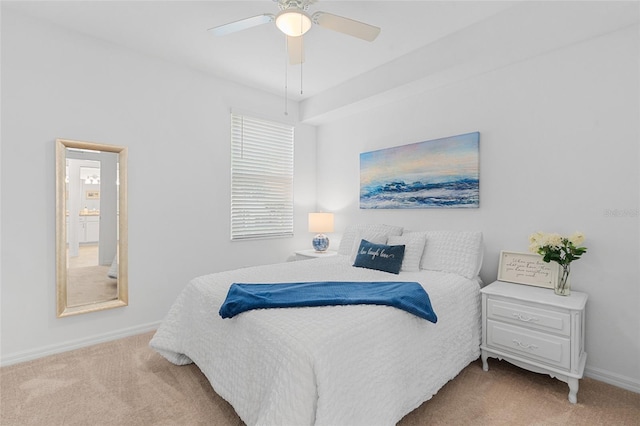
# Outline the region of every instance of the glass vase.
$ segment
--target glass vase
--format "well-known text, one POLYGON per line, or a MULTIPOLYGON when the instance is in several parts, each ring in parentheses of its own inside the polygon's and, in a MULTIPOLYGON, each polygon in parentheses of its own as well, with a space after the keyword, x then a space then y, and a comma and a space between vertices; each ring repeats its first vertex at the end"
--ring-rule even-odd
POLYGON ((560 265, 559 271, 559 275, 557 280, 555 283, 554 290, 555 294, 562 296, 567 296, 571 294, 570 279, 570 265, 568 264, 566 265, 560 265))

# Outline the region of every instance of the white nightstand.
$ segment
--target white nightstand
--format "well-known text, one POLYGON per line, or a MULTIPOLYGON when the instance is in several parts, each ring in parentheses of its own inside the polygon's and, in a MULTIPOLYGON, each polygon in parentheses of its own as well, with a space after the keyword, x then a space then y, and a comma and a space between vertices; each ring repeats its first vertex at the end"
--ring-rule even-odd
POLYGON ((337 252, 333 250, 329 250, 322 252, 317 252, 313 249, 308 249, 306 250, 301 250, 295 251, 295 260, 306 260, 316 258, 320 258, 329 257, 337 255, 337 252))
POLYGON ((547 374, 569 384, 568 400, 576 404, 579 381, 583 376, 587 355, 584 350, 585 330, 585 308, 588 294, 572 291, 570 296, 557 296, 552 289, 496 281, 482 289, 482 342, 481 346, 483 370, 488 371, 487 357, 503 359, 522 368, 539 373, 547 374))

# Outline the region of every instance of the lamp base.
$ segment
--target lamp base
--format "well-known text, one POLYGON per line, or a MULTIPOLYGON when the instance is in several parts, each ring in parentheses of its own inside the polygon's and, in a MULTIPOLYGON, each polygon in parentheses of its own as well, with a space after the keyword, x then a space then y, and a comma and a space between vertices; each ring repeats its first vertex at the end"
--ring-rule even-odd
POLYGON ((318 252, 323 252, 327 250, 329 246, 329 239, 326 235, 322 234, 318 234, 313 238, 312 243, 312 245, 315 251, 318 252))

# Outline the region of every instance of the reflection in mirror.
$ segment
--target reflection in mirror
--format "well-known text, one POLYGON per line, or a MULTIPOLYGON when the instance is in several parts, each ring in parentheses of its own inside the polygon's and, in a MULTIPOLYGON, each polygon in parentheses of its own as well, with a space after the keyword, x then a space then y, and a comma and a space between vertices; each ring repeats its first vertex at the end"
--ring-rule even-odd
POLYGON ((59 317, 128 305, 127 218, 127 182, 126 178, 127 150, 122 147, 70 140, 58 139, 56 143, 56 217, 57 261, 57 313, 59 317))

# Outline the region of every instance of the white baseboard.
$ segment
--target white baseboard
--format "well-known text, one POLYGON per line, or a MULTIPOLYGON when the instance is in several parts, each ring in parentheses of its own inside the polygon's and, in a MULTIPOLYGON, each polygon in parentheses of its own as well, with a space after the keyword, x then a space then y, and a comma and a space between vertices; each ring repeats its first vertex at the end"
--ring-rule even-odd
POLYGON ((587 377, 631 391, 638 393, 640 393, 640 381, 605 370, 586 366, 584 375, 587 377))
POLYGON ((0 360, 0 366, 2 367, 32 360, 43 357, 76 349, 123 338, 156 330, 160 326, 160 321, 155 322, 128 328, 93 336, 86 338, 68 341, 58 344, 46 346, 30 350, 7 355, 0 360))

